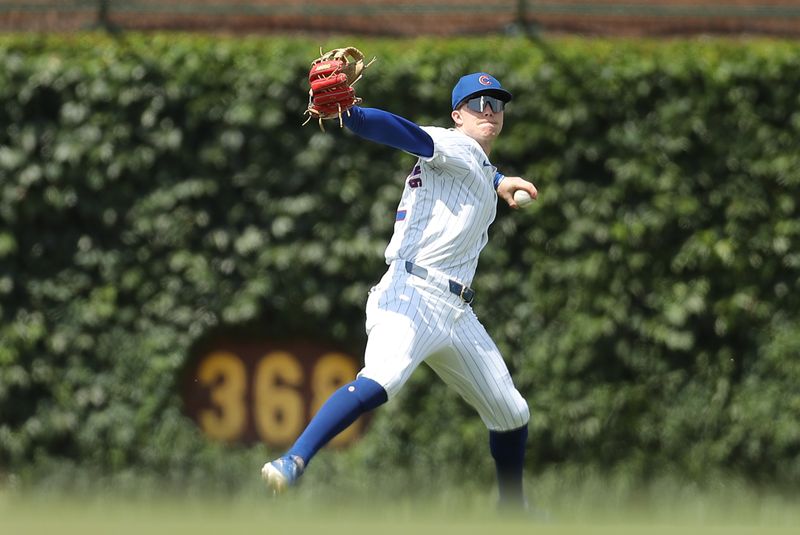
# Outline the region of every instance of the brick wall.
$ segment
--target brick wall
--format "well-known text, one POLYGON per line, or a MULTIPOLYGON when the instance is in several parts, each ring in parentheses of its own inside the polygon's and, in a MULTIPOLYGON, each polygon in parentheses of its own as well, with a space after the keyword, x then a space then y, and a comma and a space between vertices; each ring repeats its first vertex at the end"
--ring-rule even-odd
MULTIPOLYGON (((296 31, 338 31, 352 33, 395 35, 445 35, 508 31, 521 20, 551 32, 566 32, 596 35, 676 35, 696 33, 738 34, 749 33, 794 36, 800 36, 800 0, 432 0, 428 2, 416 0, 107 0, 107 21, 121 28, 135 30, 153 30, 158 29, 261 33, 296 31), (519 17, 523 4, 526 15, 519 17)), ((89 28, 96 24, 101 0, 0 0, 0 31, 74 31, 89 28)))

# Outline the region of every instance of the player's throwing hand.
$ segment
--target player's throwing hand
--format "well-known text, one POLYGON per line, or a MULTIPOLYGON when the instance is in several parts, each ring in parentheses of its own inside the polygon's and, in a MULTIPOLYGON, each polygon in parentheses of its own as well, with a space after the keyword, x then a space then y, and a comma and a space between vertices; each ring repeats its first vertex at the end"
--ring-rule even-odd
MULTIPOLYGON (((513 209, 521 208, 522 204, 518 196, 515 197, 516 192, 520 190, 527 193, 531 200, 536 200, 538 197, 538 190, 532 183, 520 177, 510 177, 506 176, 500 182, 497 188, 497 196, 506 201, 509 206, 513 209)), ((526 203, 531 201, 521 201, 526 203)))

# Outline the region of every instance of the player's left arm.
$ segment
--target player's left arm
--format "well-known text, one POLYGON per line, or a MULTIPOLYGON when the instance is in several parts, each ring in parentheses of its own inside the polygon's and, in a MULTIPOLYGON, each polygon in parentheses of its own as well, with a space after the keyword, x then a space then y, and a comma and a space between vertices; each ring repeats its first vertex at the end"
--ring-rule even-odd
POLYGON ((428 133, 411 121, 387 111, 375 108, 362 108, 355 105, 343 118, 344 125, 359 136, 369 140, 402 150, 411 154, 425 158, 430 158, 434 153, 434 142, 428 133))
POLYGON ((501 198, 506 201, 509 206, 513 209, 519 208, 518 204, 514 199, 514 193, 518 190, 522 190, 528 193, 533 200, 537 199, 538 195, 538 189, 530 182, 521 177, 514 177, 504 176, 498 172, 499 177, 496 175, 495 179, 497 195, 501 198))

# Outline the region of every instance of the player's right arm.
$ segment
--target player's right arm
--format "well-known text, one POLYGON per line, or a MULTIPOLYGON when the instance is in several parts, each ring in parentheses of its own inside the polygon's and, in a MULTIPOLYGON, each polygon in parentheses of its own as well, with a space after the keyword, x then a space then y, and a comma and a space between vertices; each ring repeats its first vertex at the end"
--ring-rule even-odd
POLYGON ((374 108, 362 108, 357 106, 350 109, 349 114, 344 114, 343 123, 353 132, 366 139, 402 150, 411 154, 425 158, 431 158, 434 153, 434 142, 430 135, 417 125, 409 120, 386 111, 374 108))
POLYGON ((535 185, 521 177, 505 177, 496 188, 498 196, 502 199, 513 209, 519 208, 519 206, 513 196, 517 190, 524 190, 534 200, 538 198, 538 191, 535 185))

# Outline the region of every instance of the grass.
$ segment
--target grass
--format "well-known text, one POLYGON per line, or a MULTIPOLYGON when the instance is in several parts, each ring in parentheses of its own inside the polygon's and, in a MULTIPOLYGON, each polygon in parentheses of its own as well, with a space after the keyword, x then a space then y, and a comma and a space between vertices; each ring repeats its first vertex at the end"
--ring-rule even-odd
POLYGON ((793 496, 726 480, 701 487, 663 478, 641 487, 623 478, 578 477, 550 474, 529 483, 530 494, 540 510, 536 515, 510 516, 497 513, 491 491, 459 488, 427 490, 397 494, 380 490, 380 480, 362 491, 341 492, 329 484, 323 488, 305 484, 276 499, 261 489, 226 497, 190 497, 164 493, 126 497, 112 491, 74 496, 48 492, 0 491, 0 533, 11 535, 85 535, 104 534, 235 535, 240 533, 354 535, 494 534, 621 535, 645 533, 649 535, 740 534, 774 535, 796 533, 800 520, 800 510, 793 496))
POLYGON ((716 522, 700 521, 684 516, 678 510, 671 522, 649 521, 639 518, 594 521, 588 518, 547 522, 520 518, 505 518, 472 510, 448 513, 434 512, 424 508, 417 510, 400 505, 395 508, 348 507, 335 509, 296 504, 289 507, 279 507, 274 504, 238 504, 166 502, 156 503, 73 503, 63 501, 49 504, 5 504, 0 510, 0 532, 11 535, 46 534, 57 533, 67 535, 126 534, 179 535, 278 533, 373 534, 388 535, 398 533, 417 535, 430 534, 542 533, 547 534, 675 534, 756 534, 763 535, 796 533, 796 527, 787 525, 737 524, 723 518, 716 522))

